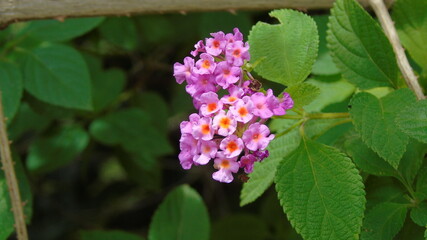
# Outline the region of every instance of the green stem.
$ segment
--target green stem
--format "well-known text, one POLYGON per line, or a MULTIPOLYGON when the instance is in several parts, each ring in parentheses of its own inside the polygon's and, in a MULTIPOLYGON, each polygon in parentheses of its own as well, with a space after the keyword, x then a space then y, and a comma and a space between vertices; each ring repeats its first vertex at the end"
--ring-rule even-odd
POLYGON ((411 197, 414 201, 418 202, 417 198, 416 197, 415 192, 411 185, 406 181, 402 175, 398 172, 398 175, 396 177, 404 186, 409 193, 411 197))
POLYGON ((311 119, 327 119, 344 118, 349 118, 350 116, 350 114, 345 112, 343 113, 311 113, 307 114, 307 117, 311 119))

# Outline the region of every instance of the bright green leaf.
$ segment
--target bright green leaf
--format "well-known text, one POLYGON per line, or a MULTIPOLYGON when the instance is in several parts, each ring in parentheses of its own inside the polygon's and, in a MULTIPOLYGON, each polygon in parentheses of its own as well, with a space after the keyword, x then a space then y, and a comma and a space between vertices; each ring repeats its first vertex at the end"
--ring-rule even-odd
POLYGON ((381 157, 389 163, 395 168, 397 168, 404 153, 409 140, 408 136, 399 130, 396 126, 395 121, 396 117, 400 111, 416 101, 414 94, 408 89, 399 89, 380 99, 368 93, 362 92, 354 96, 350 103, 351 107, 350 114, 356 129, 365 143, 381 157))
POLYGON ((417 206, 411 209, 411 211, 410 216, 413 221, 420 226, 425 227, 423 226, 427 226, 427 204, 426 202, 422 202, 417 206))
POLYGON ((427 100, 420 100, 410 106, 406 107, 399 115, 396 120, 398 126, 403 132, 416 139, 425 143, 427 143, 427 100))
POLYGON ((313 85, 309 83, 300 83, 289 87, 285 90, 292 98, 294 102, 294 108, 300 108, 305 106, 309 104, 316 99, 319 94, 320 94, 320 89, 313 85))
POLYGON ((136 26, 133 20, 127 17, 115 17, 113 18, 108 18, 100 25, 99 30, 102 36, 108 41, 127 50, 135 50, 138 45, 138 38, 136 26))
POLYGON ((22 95, 23 89, 22 75, 18 67, 14 64, 7 62, 0 61, 0 89, 2 98, 3 110, 8 123, 14 118, 15 114, 18 110, 22 95))
POLYGON ((94 230, 90 231, 80 231, 80 240, 143 240, 143 238, 137 235, 122 231, 115 230, 105 231, 97 230, 94 230))
POLYGON ((169 193, 156 211, 153 217, 149 228, 148 237, 149 240, 177 240, 181 239, 190 240, 209 240, 210 226, 208 213, 202 199, 197 192, 187 185, 183 185, 176 188, 169 193))
POLYGON ((40 100, 56 105, 66 107, 86 110, 90 110, 92 107, 90 79, 87 66, 79 52, 65 45, 46 45, 23 53, 23 69, 25 89, 40 100))
POLYGON ((249 39, 251 58, 251 62, 256 64, 255 71, 263 77, 269 80, 286 85, 292 85, 303 81, 310 74, 312 66, 316 58, 318 49, 318 35, 316 25, 312 18, 300 12, 288 10, 276 10, 271 12, 270 16, 278 19, 281 23, 273 25, 260 22, 255 25, 250 32, 249 39))
POLYGON ((30 171, 37 172, 45 172, 52 171, 67 164, 76 158, 86 147, 89 141, 89 136, 80 126, 63 127, 58 133, 52 136, 47 136, 36 139, 30 147, 27 159, 27 167, 30 171))
POLYGON ((93 29, 105 19, 101 17, 96 18, 80 18, 66 19, 65 21, 51 20, 40 20, 32 21, 24 31, 24 33, 41 40, 48 41, 53 41, 53 42, 69 40, 76 37, 80 36, 88 32, 93 29))
POLYGON ((308 139, 304 139, 296 150, 289 156, 282 161, 277 171, 275 180, 278 197, 289 220, 296 230, 302 235, 304 239, 354 239, 355 235, 359 234, 362 222, 365 200, 362 179, 351 160, 334 148, 318 143, 308 139))
POLYGON ((378 205, 368 212, 365 217, 363 224, 361 238, 363 240, 390 240, 399 232, 402 227, 405 220, 406 216, 407 209, 405 204, 392 203, 386 202, 378 205))
POLYGON ((398 70, 393 51, 391 45, 378 24, 355 0, 337 0, 331 12, 331 16, 329 20, 329 27, 327 39, 328 41, 328 46, 331 51, 332 57, 337 65, 343 73, 344 77, 362 89, 367 89, 382 86, 386 86, 397 87, 398 70))
POLYGON ((313 18, 317 25, 318 30, 319 34, 319 46, 318 57, 316 61, 313 66, 312 74, 319 75, 332 75, 339 74, 340 70, 333 61, 328 48, 327 49, 326 35, 327 29, 328 15, 314 15, 313 18))
POLYGON ((427 45, 425 44, 427 41, 427 1, 423 0, 399 0, 394 3, 393 8, 393 19, 395 22, 398 33, 401 41, 404 46, 408 51, 413 59, 427 72, 427 45))
POLYGON ((265 240, 269 236, 269 232, 267 227, 265 223, 256 215, 244 214, 239 214, 237 215, 232 215, 219 220, 213 224, 212 231, 212 240, 265 240))
MULTIPOLYGON (((14 230, 14 217, 11 208, 10 198, 8 189, 3 171, 1 169, 0 174, 0 240, 8 239, 8 237, 14 230)), ((26 222, 29 224, 32 216, 32 196, 30 186, 28 180, 21 162, 16 155, 12 155, 13 159, 16 164, 14 165, 17 178, 19 186, 21 196, 21 200, 25 203, 24 210, 24 214, 26 217, 26 222)))
POLYGON ((158 156, 170 153, 172 148, 165 135, 155 128, 153 128, 149 114, 137 108, 133 108, 125 110, 117 111, 96 120, 90 125, 90 133, 99 142, 109 145, 119 145, 129 152, 136 154, 148 154, 151 156, 158 156))

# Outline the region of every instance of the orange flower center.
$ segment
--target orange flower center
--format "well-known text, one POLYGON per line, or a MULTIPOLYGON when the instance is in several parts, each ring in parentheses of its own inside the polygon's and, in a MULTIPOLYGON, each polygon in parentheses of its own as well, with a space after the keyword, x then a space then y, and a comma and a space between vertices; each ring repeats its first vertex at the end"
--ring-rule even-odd
POLYGON ((229 128, 231 122, 229 118, 228 117, 224 117, 220 119, 219 124, 221 128, 227 128, 225 129, 229 128))
POLYGON ((220 42, 218 40, 214 40, 213 43, 214 48, 219 48, 220 46, 220 42))
POLYGON ((208 69, 211 65, 209 61, 210 60, 204 60, 202 64, 202 67, 206 69, 208 69))
POLYGON ((231 70, 227 69, 223 71, 223 75, 226 77, 230 75, 230 71, 231 70))
POLYGON ((205 146, 203 149, 203 153, 207 154, 208 153, 212 150, 211 149, 209 146, 205 146))
POLYGON ((261 135, 257 133, 258 134, 254 134, 252 137, 252 139, 256 142, 257 142, 263 137, 261 135))
POLYGON ((204 135, 211 133, 210 132, 210 128, 208 124, 204 124, 201 126, 201 130, 204 135))
POLYGON ((239 51, 241 50, 237 49, 233 51, 232 55, 236 57, 240 57, 241 52, 239 51))
POLYGON ((236 151, 237 149, 238 151, 238 146, 236 142, 234 141, 230 141, 227 145, 226 150, 231 153, 232 152, 236 151))
POLYGON ((238 99, 234 96, 230 96, 228 99, 228 101, 233 102, 237 100, 238 99))
POLYGON ((244 107, 240 107, 238 111, 239 115, 243 117, 247 115, 248 113, 247 109, 244 107))
POLYGON ((223 168, 228 169, 230 166, 230 162, 228 160, 224 160, 220 163, 220 167, 223 168))
POLYGON ((209 103, 207 106, 207 110, 210 112, 214 111, 217 107, 217 104, 215 103, 209 103))

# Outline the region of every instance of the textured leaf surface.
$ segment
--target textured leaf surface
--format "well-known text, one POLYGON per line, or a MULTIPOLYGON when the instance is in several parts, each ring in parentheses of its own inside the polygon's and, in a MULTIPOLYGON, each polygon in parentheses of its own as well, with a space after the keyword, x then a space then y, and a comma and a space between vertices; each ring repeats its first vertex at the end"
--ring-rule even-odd
POLYGON ((108 231, 95 230, 91 231, 81 231, 80 234, 80 240, 143 240, 143 238, 137 235, 122 231, 114 230, 108 231))
POLYGON ((241 193, 240 200, 241 198, 240 205, 243 206, 254 201, 264 193, 270 186, 273 182, 274 177, 276 173, 276 170, 280 162, 290 153, 297 148, 301 140, 301 138, 297 130, 293 130, 287 134, 273 140, 269 143, 268 149, 270 154, 268 158, 261 162, 255 163, 253 172, 249 174, 249 178, 248 182, 244 183, 241 193))
POLYGON ((316 58, 318 49, 318 35, 315 22, 308 16, 302 13, 291 10, 275 10, 270 13, 270 16, 278 19, 281 24, 272 25, 260 22, 255 25, 250 32, 249 39, 251 58, 252 63, 259 62, 255 67, 255 71, 263 77, 269 80, 286 85, 292 85, 303 81, 310 74, 312 66, 316 58))
POLYGON ((362 180, 357 170, 351 160, 336 149, 307 139, 304 139, 299 146, 289 157, 282 161, 276 173, 276 188, 281 204, 291 223, 297 231, 302 235, 304 239, 354 239, 359 232, 362 224, 363 213, 365 204, 365 199, 362 180))
POLYGON ((359 133, 363 141, 381 157, 383 158, 395 168, 397 168, 404 153, 409 140, 408 136, 396 127, 395 120, 400 111, 416 101, 415 97, 409 89, 399 89, 380 99, 378 99, 371 94, 363 92, 354 96, 350 103, 352 107, 350 111, 351 118, 352 118, 356 129, 359 133))
POLYGON ((399 232, 402 227, 406 217, 407 210, 406 205, 402 204, 385 202, 378 205, 368 212, 365 217, 362 229, 361 240, 390 240, 399 232))
POLYGON ((149 228, 148 237, 149 240, 209 240, 210 226, 208 212, 201 198, 198 193, 187 185, 183 185, 174 189, 169 193, 156 211, 154 215, 149 228))
POLYGON ((137 108, 132 108, 115 112, 94 121, 90 127, 90 133, 99 142, 109 145, 120 145, 129 152, 139 154, 146 156, 149 154, 152 156, 158 156, 170 153, 172 149, 165 135, 155 128, 152 127, 152 121, 147 113, 137 108))
POLYGON ((32 21, 25 30, 24 33, 34 37, 41 40, 50 41, 62 41, 69 40, 76 37, 80 36, 96 27, 98 25, 105 19, 101 17, 97 17, 95 18, 78 18, 66 19, 65 21, 51 20, 42 20, 32 21))
POLYGON ((294 102, 294 108, 300 108, 311 103, 314 99, 315 100, 320 93, 320 89, 317 87, 309 83, 300 83, 287 88, 285 91, 290 94, 294 102))
POLYGON ((2 99, 3 108, 4 114, 8 121, 8 124, 12 120, 16 113, 18 109, 20 102, 22 96, 23 88, 22 76, 18 67, 14 64, 6 62, 0 61, 0 88, 2 99))
POLYGON ((382 86, 386 86, 397 87, 398 70, 393 51, 391 45, 378 24, 355 0, 337 0, 331 12, 331 16, 329 20, 329 29, 327 38, 328 42, 328 46, 331 51, 333 59, 338 67, 342 70, 344 77, 362 89, 367 89, 382 86))
POLYGON ((67 46, 61 45, 49 45, 44 47, 40 47, 24 53, 24 62, 23 68, 25 89, 37 98, 48 103, 65 107, 81 109, 89 111, 92 107, 90 79, 87 66, 82 57, 77 51, 67 46))
MULTIPOLYGON (((8 189, 3 171, 0 171, 0 239, 8 239, 8 237, 14 230, 14 217, 11 208, 10 198, 8 189)), ((14 161, 16 164, 14 165, 21 195, 21 200, 27 204, 24 207, 24 215, 25 213, 27 223, 29 223, 31 219, 32 215, 32 196, 30 186, 26 175, 23 167, 20 160, 16 156, 12 156, 14 161)))
POLYGON ((425 44, 427 41, 427 1, 423 0, 397 0, 393 6, 393 19, 395 22, 398 34, 401 41, 404 46, 409 52, 412 58, 427 72, 427 45, 425 44))
POLYGON ((89 142, 89 135, 80 126, 72 126, 63 128, 62 128, 60 132, 52 136, 44 137, 37 139, 30 147, 27 159, 27 167, 30 171, 39 172, 45 172, 52 171, 67 164, 76 158, 86 147, 89 142))
POLYGON ((397 124, 400 129, 405 133, 414 138, 427 144, 427 100, 421 100, 409 106, 402 111, 397 118, 397 124))

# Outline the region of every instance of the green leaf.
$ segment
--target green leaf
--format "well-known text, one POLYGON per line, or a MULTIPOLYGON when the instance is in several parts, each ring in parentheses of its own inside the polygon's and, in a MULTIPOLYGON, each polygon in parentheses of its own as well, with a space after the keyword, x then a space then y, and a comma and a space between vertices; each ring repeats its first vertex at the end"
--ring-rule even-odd
POLYGON ((294 108, 301 108, 309 104, 314 100, 315 100, 320 93, 320 89, 313 85, 309 83, 300 83, 287 88, 285 92, 289 93, 292 98, 294 102, 294 108))
POLYGON ((385 178, 376 179, 375 184, 367 184, 368 186, 366 190, 367 192, 366 199, 367 197, 366 211, 364 212, 369 212, 372 208, 380 204, 387 202, 397 203, 401 204, 407 202, 407 190, 403 188, 401 184, 395 182, 390 178, 385 178))
POLYGON ((93 109, 95 111, 99 111, 103 109, 113 102, 117 98, 124 88, 126 79, 125 73, 119 69, 108 69, 106 70, 102 69, 101 63, 100 59, 90 55, 86 54, 84 56, 89 68, 90 72, 92 86, 91 89, 93 109))
MULTIPOLYGON (((14 230, 14 218, 13 214, 11 210, 12 206, 11 206, 9 193, 3 169, 0 172, 0 235, 0 239, 8 239, 8 237, 14 230)), ((29 224, 32 216, 32 196, 30 186, 28 180, 21 162, 18 158, 17 155, 13 155, 12 157, 15 163, 15 171, 17 178, 22 201, 25 203, 24 210, 24 214, 26 218, 26 222, 29 224)))
POLYGON ((423 200, 427 199, 427 166, 425 163, 424 165, 419 172, 417 176, 416 185, 416 189, 415 187, 417 197, 421 200, 423 200))
POLYGON ((176 188, 169 193, 156 211, 153 217, 149 228, 148 237, 149 240, 176 240, 180 239, 191 240, 209 240, 210 226, 208 213, 202 199, 197 192, 187 185, 183 185, 176 188))
POLYGON ((91 231, 80 231, 80 240, 141 240, 145 239, 137 235, 122 231, 114 230, 107 231, 97 230, 93 230, 91 231))
POLYGON ((25 133, 29 131, 33 131, 36 133, 40 132, 48 126, 51 121, 48 117, 34 112, 26 102, 23 102, 20 107, 14 119, 8 128, 8 135, 11 140, 16 140, 20 137, 25 133), (28 121, 29 118, 32 121, 28 121))
POLYGON ((396 120, 398 126, 400 130, 412 137, 422 142, 427 143, 427 99, 421 100, 416 102, 410 106, 406 107, 403 111, 402 110, 396 120))
POLYGON ((279 83, 286 85, 292 85, 303 81, 310 74, 312 66, 316 58, 318 49, 318 35, 316 25, 312 18, 300 12, 289 10, 277 10, 270 12, 270 16, 278 19, 280 24, 271 25, 259 21, 252 29, 249 35, 249 39, 251 58, 251 63, 257 63, 255 67, 255 71, 264 78, 279 83))
POLYGON ((305 110, 312 112, 319 112, 327 106, 334 103, 341 102, 345 100, 352 95, 355 89, 354 85, 343 79, 338 75, 332 76, 324 77, 316 76, 315 78, 311 78, 306 82, 315 86, 320 89, 320 94, 315 100, 305 107, 305 110), (333 89, 333 91, 330 90, 333 89))
POLYGON ((228 216, 214 223, 212 229, 212 240, 265 240, 269 235, 269 231, 266 225, 259 217, 259 216, 247 214, 240 214, 228 216))
POLYGON ((402 227, 406 217, 407 208, 405 204, 392 203, 386 202, 378 205, 368 212, 365 217, 363 224, 361 238, 363 240, 390 240, 399 232, 402 227))
POLYGON ((136 95, 134 99, 133 99, 136 105, 141 107, 141 108, 152 116, 153 121, 152 122, 154 126, 160 131, 167 134, 168 126, 169 108, 163 97, 159 93, 146 91, 144 93, 136 95))
POLYGON ((327 29, 328 15, 316 15, 312 17, 316 23, 318 29, 319 35, 319 47, 318 56, 316 61, 313 66, 312 74, 319 75, 332 75, 339 74, 340 70, 333 61, 328 48, 327 47, 326 35, 327 29))
POLYGON ((22 76, 18 67, 14 64, 7 62, 0 61, 0 88, 2 100, 4 114, 7 119, 7 123, 10 123, 14 117, 19 107, 20 102, 22 97, 23 87, 22 76))
POLYGON ((96 140, 107 145, 120 145, 127 151, 131 153, 144 155, 148 154, 154 157, 166 154, 171 153, 172 148, 165 135, 155 128, 152 127, 152 123, 149 114, 137 108, 132 108, 114 112, 108 115, 93 121, 90 127, 90 133, 96 140))
POLYGON ((411 209, 411 211, 410 216, 413 221, 420 226, 424 227, 427 226, 427 204, 426 202, 422 202, 417 206, 411 209))
POLYGON ((382 86, 386 86, 397 87, 398 70, 393 51, 391 45, 378 24, 355 0, 337 0, 331 12, 331 16, 329 20, 329 27, 327 39, 329 49, 331 50, 332 58, 343 73, 344 77, 362 89, 367 89, 382 86))
POLYGON ((370 174, 380 176, 396 176, 396 171, 393 167, 380 157, 371 149, 364 143, 360 137, 356 135, 346 140, 344 146, 346 150, 348 155, 352 158, 357 167, 363 171, 370 174))
POLYGON ((31 51, 24 52, 23 58, 23 69, 25 89, 40 100, 59 106, 87 110, 92 109, 91 90, 89 74, 87 66, 82 57, 76 50, 64 45, 47 45, 35 49, 31 51))
POLYGON ((111 17, 113 18, 108 18, 100 25, 99 30, 102 36, 108 41, 127 50, 135 50, 138 45, 138 39, 137 30, 135 24, 133 20, 127 17, 111 17))
POLYGON ((392 16, 395 23, 400 40, 411 56, 426 72, 427 70, 427 47, 425 43, 427 42, 427 2, 424 0, 399 0, 394 3, 393 8, 393 14, 392 16))
POLYGON ((357 170, 351 160, 336 149, 304 138, 299 147, 289 156, 282 161, 277 171, 275 180, 278 197, 289 220, 296 230, 302 235, 304 239, 353 239, 360 231, 365 203, 365 199, 362 180, 357 170))
POLYGON ((80 36, 88 32, 93 29, 105 19, 101 17, 95 18, 80 18, 66 19, 65 21, 49 20, 38 20, 30 22, 29 26, 22 32, 24 33, 41 40, 57 42, 69 40, 76 37, 80 36))
POLYGON ((403 176, 408 183, 412 185, 417 174, 420 169, 424 159, 425 154, 427 153, 427 145, 423 143, 417 142, 419 141, 410 138, 406 151, 403 156, 400 162, 398 169, 399 173, 403 176))
POLYGON ((89 141, 89 135, 79 126, 63 127, 60 131, 52 136, 47 136, 36 139, 30 147, 27 159, 27 168, 31 171, 38 173, 52 171, 67 164, 76 158, 86 147, 89 141))
POLYGON ((279 137, 272 140, 267 148, 269 152, 269 157, 261 162, 256 162, 253 169, 253 172, 249 174, 249 179, 243 186, 240 197, 240 206, 243 206, 254 201, 262 195, 270 186, 273 182, 277 167, 284 157, 285 157, 290 153, 297 148, 301 140, 301 138, 296 128, 287 134, 279 137))
POLYGON ((351 106, 350 114, 356 129, 365 143, 381 157, 389 163, 395 168, 397 168, 404 153, 409 140, 408 136, 402 132, 396 127, 395 120, 400 111, 416 101, 414 94, 408 89, 399 89, 380 99, 378 99, 371 94, 363 92, 356 94, 351 101, 351 106))

